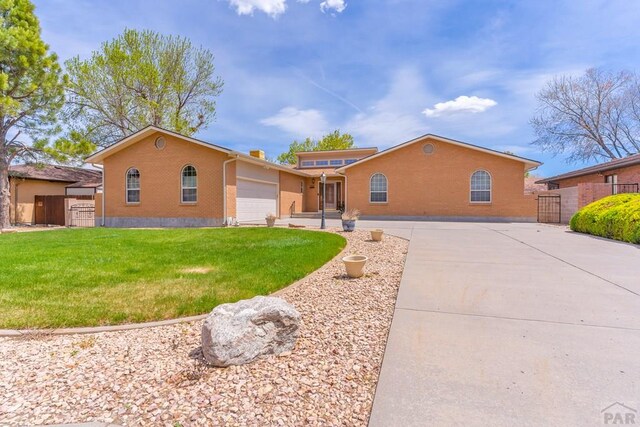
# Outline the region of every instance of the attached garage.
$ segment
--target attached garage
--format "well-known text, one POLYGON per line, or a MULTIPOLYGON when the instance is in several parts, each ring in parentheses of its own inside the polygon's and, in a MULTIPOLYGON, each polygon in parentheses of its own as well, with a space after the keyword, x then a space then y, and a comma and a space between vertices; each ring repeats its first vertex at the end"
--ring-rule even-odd
POLYGON ((238 177, 237 184, 237 197, 236 201, 237 221, 249 221, 264 220, 268 213, 277 214, 277 205, 278 185, 273 183, 261 182, 238 177))

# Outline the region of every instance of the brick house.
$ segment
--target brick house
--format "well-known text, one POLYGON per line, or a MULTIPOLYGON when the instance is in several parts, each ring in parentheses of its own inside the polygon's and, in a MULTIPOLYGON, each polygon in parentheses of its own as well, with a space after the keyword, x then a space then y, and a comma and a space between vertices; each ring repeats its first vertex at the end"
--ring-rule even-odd
POLYGON ((535 221, 536 197, 524 195, 524 173, 541 165, 536 161, 433 135, 426 135, 382 151, 370 148, 297 153, 297 164, 289 166, 267 162, 260 150, 247 154, 150 126, 87 158, 87 162, 102 165, 104 180, 99 222, 107 226, 219 226, 233 222, 263 221, 266 214, 272 213, 281 218, 304 212, 318 212, 322 206, 320 177, 324 173, 326 177, 326 208, 331 211, 347 208, 359 208, 364 218, 402 218, 535 221))
POLYGON ((619 193, 638 192, 640 187, 640 154, 637 154, 584 168, 536 181, 539 184, 545 184, 548 190, 543 194, 552 194, 561 196, 561 222, 568 223, 571 217, 581 208, 593 202, 608 196, 619 193))
POLYGON ((628 185, 634 187, 640 185, 640 154, 636 154, 627 157, 618 159, 554 176, 537 181, 536 183, 546 184, 549 190, 562 189, 560 188, 574 187, 581 183, 604 184, 612 184, 619 187, 612 191, 624 190, 623 186, 628 185))

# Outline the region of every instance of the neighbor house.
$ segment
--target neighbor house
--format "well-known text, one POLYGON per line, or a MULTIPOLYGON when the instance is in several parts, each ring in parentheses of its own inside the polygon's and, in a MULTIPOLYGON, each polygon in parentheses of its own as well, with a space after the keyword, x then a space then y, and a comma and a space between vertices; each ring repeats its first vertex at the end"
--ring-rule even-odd
POLYGON ((640 184, 640 154, 636 154, 627 157, 618 159, 554 176, 537 181, 537 183, 546 184, 549 190, 554 190, 563 188, 574 187, 581 183, 604 184, 609 184, 603 187, 609 187, 615 192, 624 191, 626 185, 635 188, 640 184))
POLYGON ((614 160, 543 179, 536 182, 547 186, 547 191, 539 194, 549 200, 553 200, 548 196, 555 196, 555 203, 558 207, 556 216, 559 222, 568 223, 573 215, 581 208, 593 202, 608 196, 620 193, 638 192, 640 187, 640 153, 623 158, 614 160))
POLYGON ((101 185, 101 172, 97 170, 63 166, 42 164, 26 164, 22 165, 12 165, 9 169, 10 195, 10 221, 15 224, 54 224, 65 225, 64 197, 81 196, 93 196, 99 189, 101 185), (58 212, 45 212, 45 197, 47 202, 54 202, 49 205, 58 212))
POLYGON ((536 203, 534 196, 524 194, 524 176, 527 171, 537 167, 540 162, 433 135, 426 135, 382 151, 372 148, 297 153, 297 164, 292 166, 276 164, 265 160, 262 152, 257 150, 247 154, 155 127, 150 126, 87 158, 87 162, 103 165, 103 180, 102 217, 95 220, 100 224, 116 227, 171 226, 218 226, 237 222, 262 221, 269 212, 283 219, 301 212, 318 212, 321 208, 321 175, 326 175, 326 209, 333 211, 357 207, 366 218, 403 218, 535 221, 536 203))

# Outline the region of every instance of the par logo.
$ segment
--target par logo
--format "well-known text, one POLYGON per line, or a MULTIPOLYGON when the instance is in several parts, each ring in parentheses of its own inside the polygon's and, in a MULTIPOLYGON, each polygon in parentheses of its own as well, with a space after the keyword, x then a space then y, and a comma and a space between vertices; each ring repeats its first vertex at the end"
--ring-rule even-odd
POLYGON ((609 425, 636 425, 637 410, 632 407, 619 402, 615 402, 601 410, 604 424, 609 425))

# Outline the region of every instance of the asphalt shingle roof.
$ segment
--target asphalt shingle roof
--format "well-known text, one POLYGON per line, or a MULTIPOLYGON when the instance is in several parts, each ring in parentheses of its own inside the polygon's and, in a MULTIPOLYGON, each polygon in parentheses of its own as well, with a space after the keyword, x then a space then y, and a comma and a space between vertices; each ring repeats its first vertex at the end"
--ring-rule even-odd
POLYGON ((9 177, 52 181, 74 183, 85 185, 96 184, 101 183, 102 177, 101 171, 73 167, 53 165, 29 164, 19 165, 9 166, 9 177))

